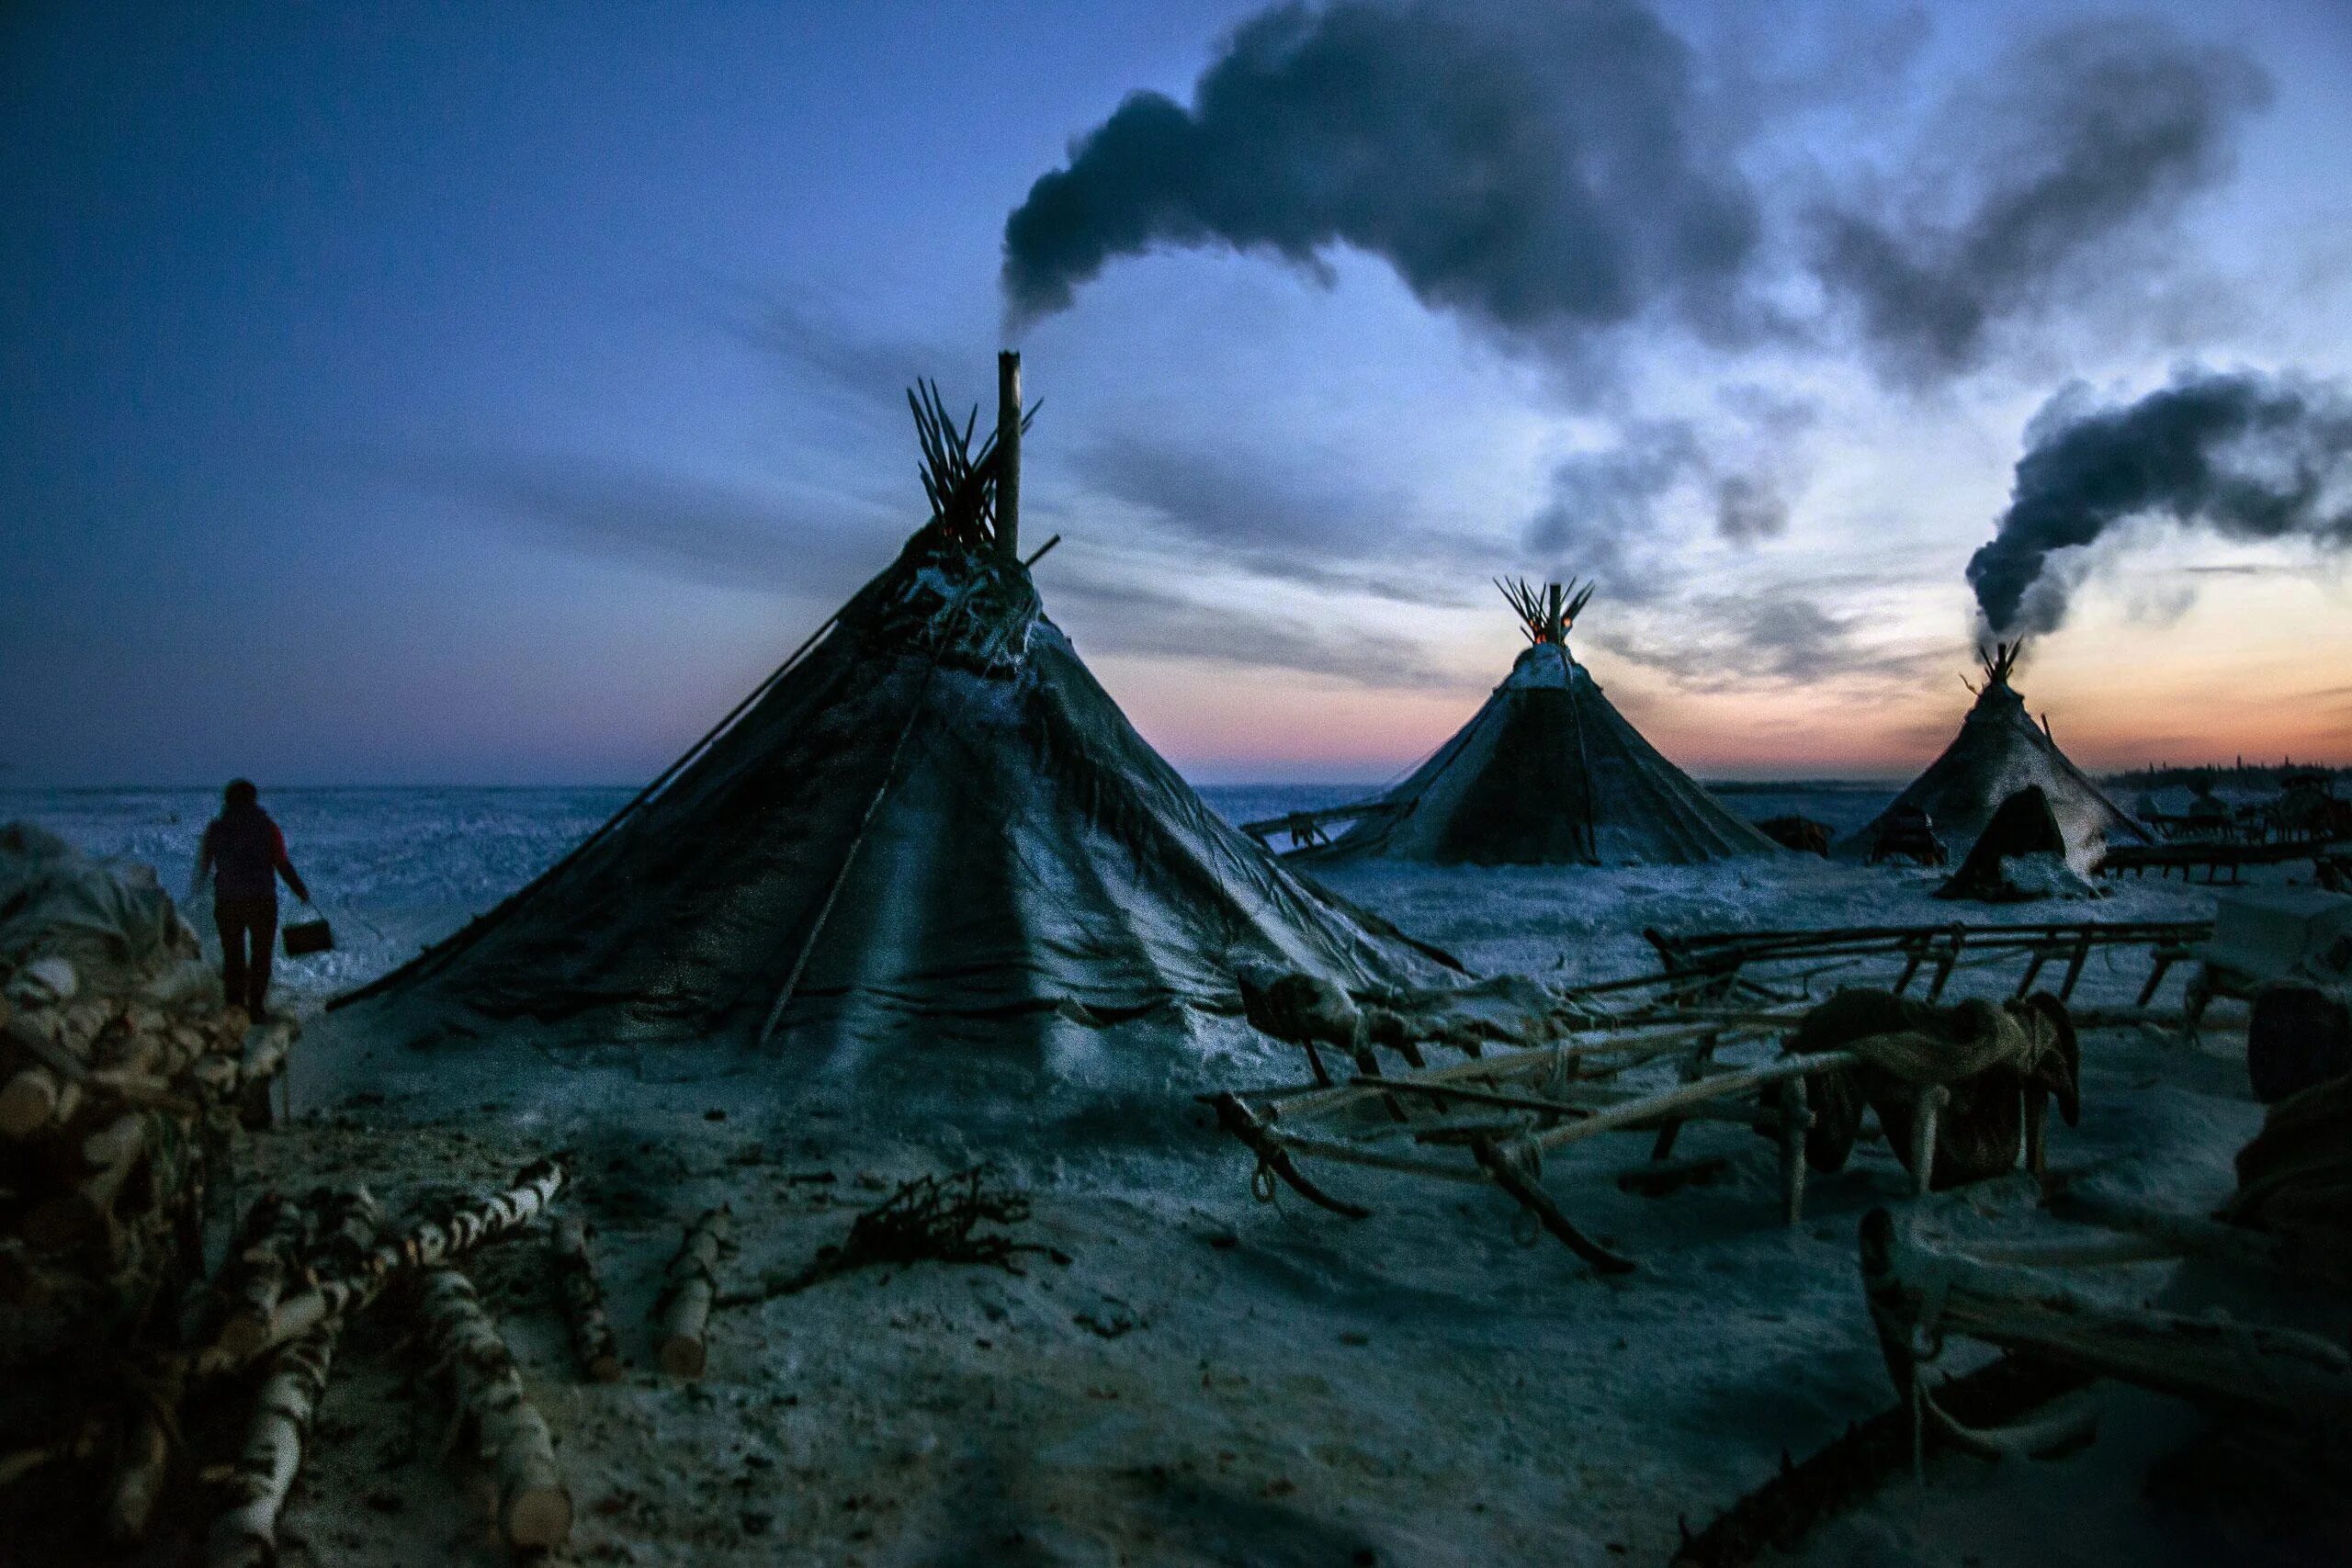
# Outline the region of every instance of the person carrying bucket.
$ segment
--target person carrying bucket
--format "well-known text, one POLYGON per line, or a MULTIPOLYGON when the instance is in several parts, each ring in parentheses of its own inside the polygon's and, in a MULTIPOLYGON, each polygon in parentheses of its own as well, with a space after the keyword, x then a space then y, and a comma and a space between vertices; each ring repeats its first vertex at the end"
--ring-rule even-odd
POLYGON ((226 785, 221 812, 205 829, 195 874, 198 889, 208 871, 214 876, 214 917, 222 949, 222 976, 226 1002, 244 1008, 256 1021, 263 1016, 271 978, 272 953, 277 924, 277 878, 280 878, 306 906, 311 902, 308 889, 288 858, 278 825, 259 807, 255 784, 239 778, 226 785))

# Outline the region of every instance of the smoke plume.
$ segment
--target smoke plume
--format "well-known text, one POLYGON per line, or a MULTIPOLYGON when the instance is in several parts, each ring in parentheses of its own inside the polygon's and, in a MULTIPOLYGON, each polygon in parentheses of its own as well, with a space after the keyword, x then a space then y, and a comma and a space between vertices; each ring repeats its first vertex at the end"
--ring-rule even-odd
POLYGON ((2028 450, 2017 465, 2012 497, 1992 541, 1976 551, 1966 570, 1984 622, 1996 633, 2052 631, 2065 616, 2070 582, 2052 553, 2090 545, 2116 525, 2140 516, 2162 517, 2241 541, 2304 537, 2326 548, 2352 548, 2352 401, 2340 386, 2297 376, 2183 369, 2167 387, 2124 406, 2095 408, 2078 387, 2046 403, 2028 427, 2028 450))
POLYGON ((1341 0, 1323 7, 1285 3, 1242 24, 1198 81, 1190 109, 1159 93, 1138 92, 1073 147, 1069 166, 1041 177, 1006 223, 1002 285, 1016 321, 1060 310, 1112 259, 1166 246, 1267 251, 1314 273, 1325 250, 1344 243, 1387 259, 1419 299, 1516 333, 1575 333, 1623 321, 1658 299, 1679 302, 1692 321, 1722 313, 1757 245, 1759 220, 1749 187, 1704 137, 1685 43, 1634 0, 1515 5, 1500 0, 1341 0))
POLYGON ((2267 76, 2240 52, 2193 43, 2158 24, 2109 20, 2059 29, 2022 48, 1991 86, 1950 105, 1928 143, 1865 215, 1853 200, 1816 216, 1816 268, 1831 298, 1849 304, 1888 371, 1922 380, 1974 367, 1995 323, 2051 305, 2075 289, 2112 286, 2094 265, 2122 237, 2148 232, 2231 171, 2238 126, 2270 96, 2267 76))

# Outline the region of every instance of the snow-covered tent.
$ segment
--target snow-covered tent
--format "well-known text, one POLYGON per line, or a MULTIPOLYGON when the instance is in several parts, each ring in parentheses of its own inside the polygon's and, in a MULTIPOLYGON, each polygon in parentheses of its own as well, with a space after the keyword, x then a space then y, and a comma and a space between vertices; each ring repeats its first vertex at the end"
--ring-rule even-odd
POLYGON ((916 406, 934 514, 901 552, 697 749, 549 873, 437 948, 336 1005, 383 993, 454 1001, 486 1020, 562 1024, 598 1039, 763 1038, 808 1027, 1055 1012, 1082 1023, 1118 1021, 1177 1003, 1238 1012, 1243 964, 1306 973, 1353 989, 1445 983, 1450 963, 1296 875, 1217 817, 1131 726, 1044 611, 1012 528, 997 525, 997 485, 1018 444, 988 437, 975 455, 928 388, 916 406))
POLYGON ((1518 614, 1530 644, 1476 715, 1409 777, 1361 813, 1341 836, 1296 858, 1341 860, 1375 856, 1453 863, 1699 863, 1729 857, 1781 853, 1780 846, 1725 808, 1653 748, 1605 697, 1600 685, 1568 651, 1566 634, 1590 595, 1591 584, 1532 586, 1518 581, 1498 585, 1518 614))
POLYGON ((2029 716, 2022 698, 2010 682, 2024 644, 2013 641, 1980 655, 1985 681, 1953 742, 1878 818, 1832 848, 1841 859, 1866 857, 1886 816, 1906 807, 1924 809, 1952 856, 1964 856, 2004 801, 2029 786, 2039 786, 2067 845, 2067 857, 2079 872, 2109 841, 2148 841, 2149 835, 2059 750, 2046 728, 2029 716))

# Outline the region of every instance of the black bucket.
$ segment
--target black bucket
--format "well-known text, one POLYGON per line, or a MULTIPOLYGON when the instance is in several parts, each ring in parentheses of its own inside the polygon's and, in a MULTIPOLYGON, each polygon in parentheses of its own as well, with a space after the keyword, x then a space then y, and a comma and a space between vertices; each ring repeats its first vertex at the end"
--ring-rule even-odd
POLYGON ((331 925, 323 917, 314 918, 285 925, 282 929, 284 952, 289 957, 298 957, 334 950, 334 944, 331 925))

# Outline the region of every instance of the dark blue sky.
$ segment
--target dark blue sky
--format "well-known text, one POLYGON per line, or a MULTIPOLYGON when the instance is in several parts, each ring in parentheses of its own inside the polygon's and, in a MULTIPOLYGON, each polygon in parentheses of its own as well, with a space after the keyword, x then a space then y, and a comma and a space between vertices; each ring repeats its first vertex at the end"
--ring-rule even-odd
MULTIPOLYGON (((997 273, 1006 213, 1136 88, 1182 99, 1249 5, 14 7, 0 26, 0 761, 15 782, 628 781, 647 774, 749 686, 921 519, 899 388, 919 372, 977 398, 1003 331, 997 273)), ((1955 662, 1965 634, 1960 566, 1997 508, 2024 415, 2066 377, 2142 384, 2182 355, 2341 369, 2352 195, 2340 164, 2348 51, 2328 6, 2228 29, 2269 85, 2215 175, 2139 238, 2170 259, 2120 298, 2053 287, 1985 356, 1928 389, 1856 369, 1867 350, 1822 332, 1726 344, 1678 321, 1637 319, 1604 342, 1530 344, 1415 299, 1380 257, 1329 248, 1328 277, 1209 248, 1114 264, 1023 338, 1046 411, 1035 434, 1031 527, 1070 534, 1040 584, 1109 684, 1179 762, 1216 776, 1381 773, 1439 738, 1509 656, 1508 619, 1482 602, 1488 575, 1559 565, 1539 523, 1564 454, 1623 451, 1661 421, 1692 423, 1708 475, 1783 455, 1795 525, 1745 556, 1686 519, 1673 477, 1601 552, 1632 553, 1595 609, 1597 662, 1641 713, 1720 768, 1849 766, 1896 754, 1940 719, 1905 693, 1955 662), (1809 638, 1880 707, 1837 734, 1792 735, 1800 694, 1779 660, 1809 638), (1731 382, 1755 393, 1728 425, 1691 422, 1731 382), (1708 705, 1765 711, 1784 716, 1727 731, 1708 705), (1831 561, 1849 582, 1791 609, 1831 561), (2247 243, 2247 225, 2293 212, 2294 231, 2247 243)), ((2044 8, 1989 6, 1928 27, 1904 6, 1745 7, 1664 6, 1694 51, 1724 149, 1759 189, 1768 226, 1829 188, 1905 178, 1942 108, 1988 82, 2044 8)), ((2077 686, 2132 658, 2129 627, 2177 647, 2181 624, 2121 603, 2077 686)), ((2295 627, 2342 617, 2342 578, 2303 570, 2276 612, 2295 627)), ((2208 15, 2186 6, 2149 13, 2191 39, 2208 15)), ((1781 293, 1817 312, 1792 262, 1781 293)))

